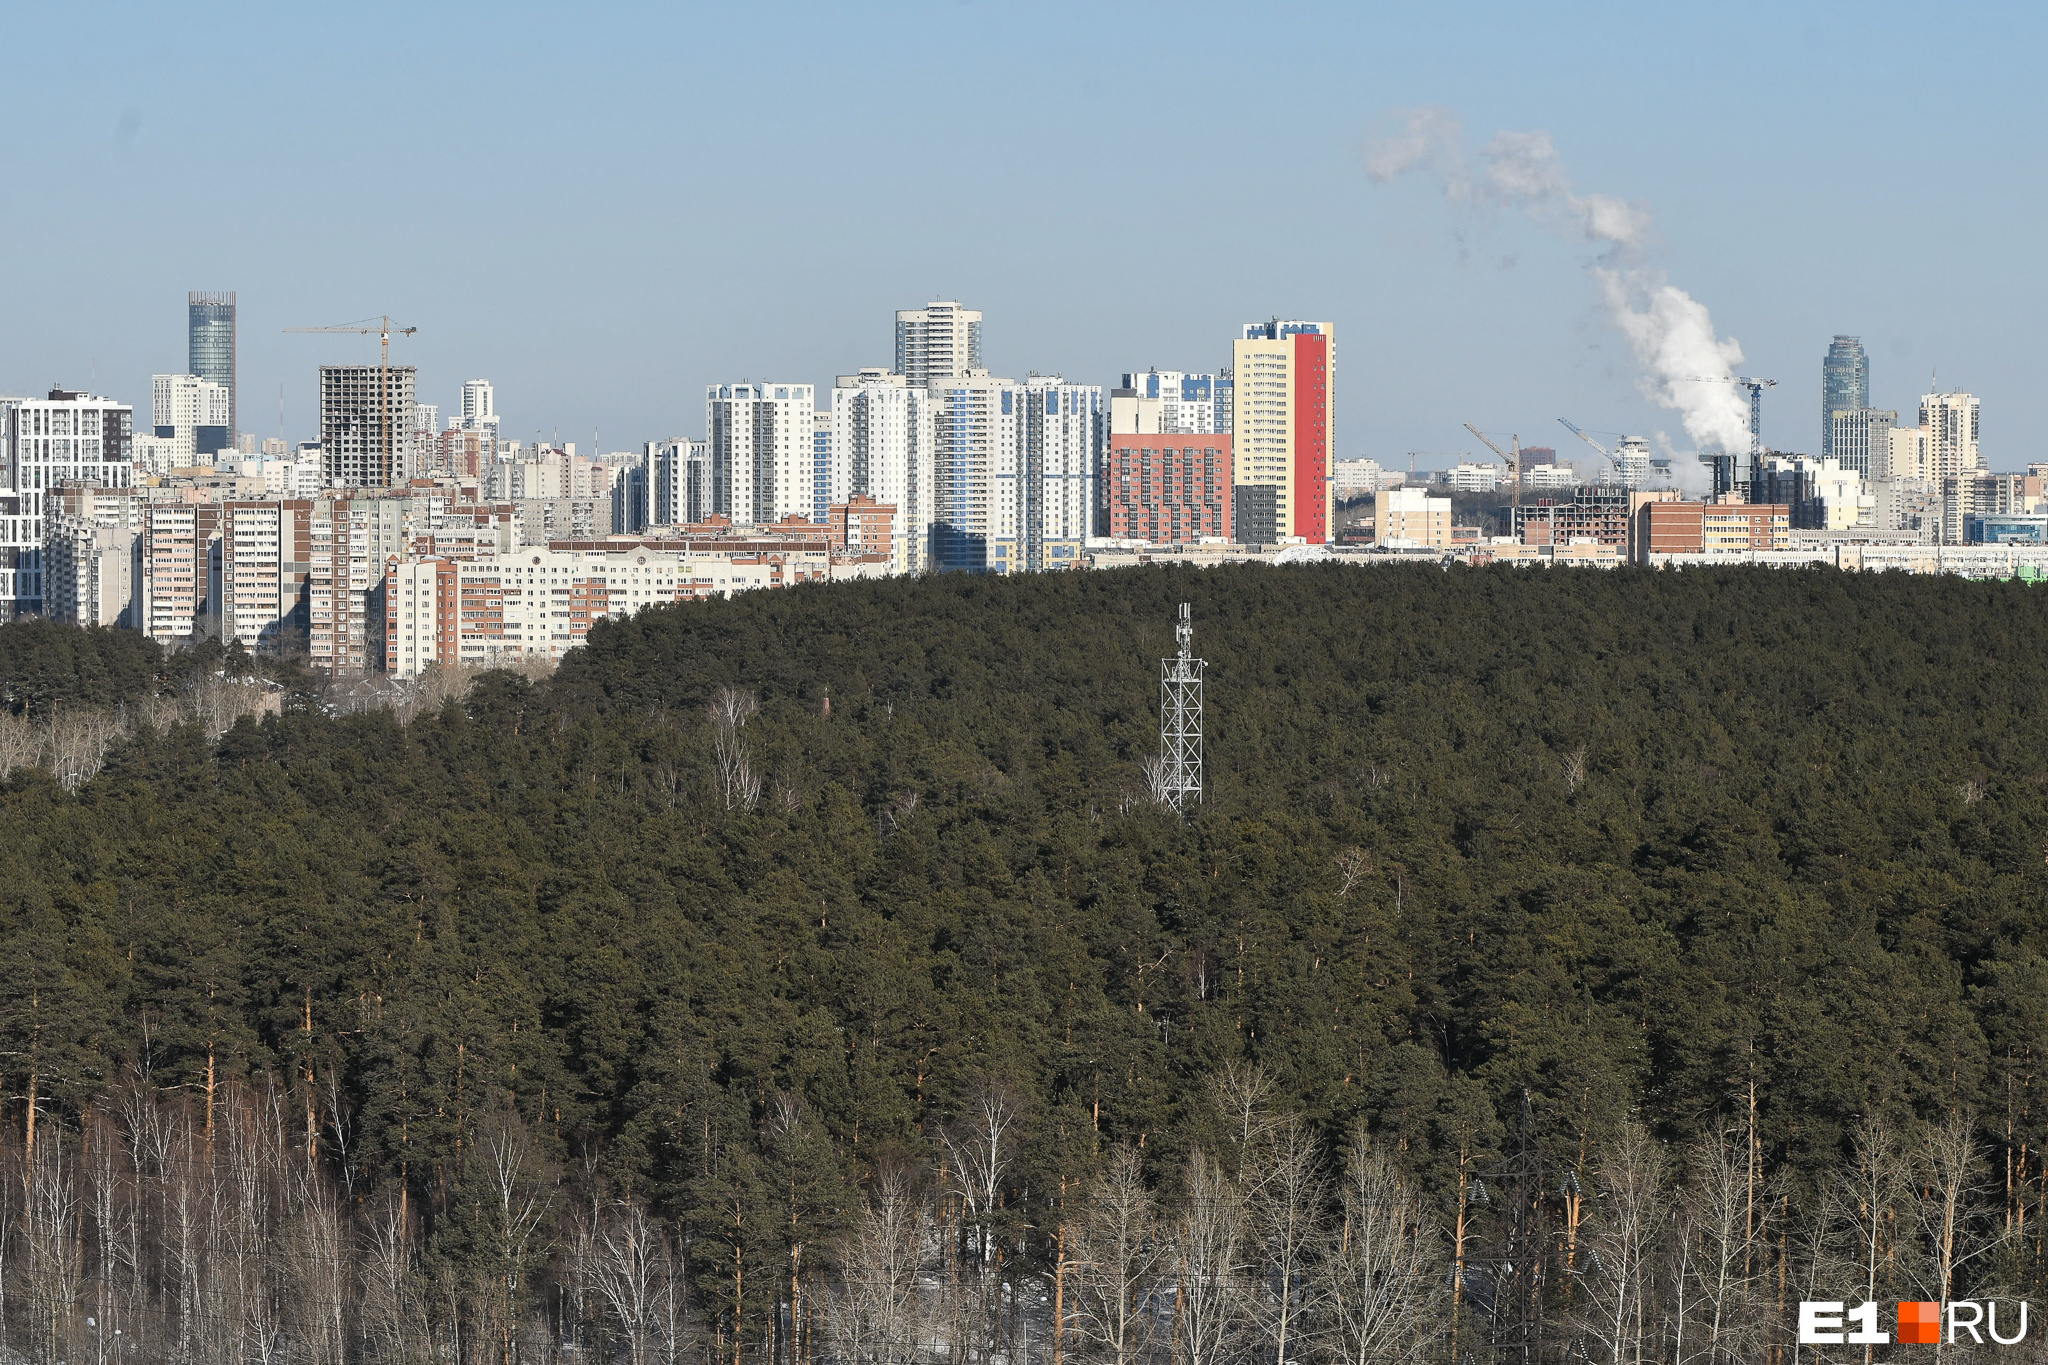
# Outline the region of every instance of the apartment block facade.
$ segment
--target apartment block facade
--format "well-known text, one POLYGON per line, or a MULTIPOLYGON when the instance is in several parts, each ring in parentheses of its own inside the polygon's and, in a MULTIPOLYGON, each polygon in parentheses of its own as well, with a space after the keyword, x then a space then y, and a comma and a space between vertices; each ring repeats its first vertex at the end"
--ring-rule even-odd
POLYGON ((1334 328, 1330 323, 1279 319, 1247 325, 1233 342, 1231 373, 1234 387, 1232 429, 1237 485, 1271 488, 1276 534, 1318 545, 1330 540, 1333 514, 1332 463, 1334 456, 1334 328))
POLYGON ((1105 504, 1106 532, 1111 538, 1171 542, 1208 537, 1229 538, 1233 527, 1231 437, 1213 433, 1198 435, 1113 433, 1098 494, 1105 504))

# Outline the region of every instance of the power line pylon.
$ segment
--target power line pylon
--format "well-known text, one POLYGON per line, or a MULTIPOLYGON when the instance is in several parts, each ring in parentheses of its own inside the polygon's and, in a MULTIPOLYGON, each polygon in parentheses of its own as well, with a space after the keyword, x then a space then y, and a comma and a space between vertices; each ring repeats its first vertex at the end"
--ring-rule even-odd
POLYGON ((1161 750, 1165 765, 1163 797, 1178 814, 1202 800, 1204 784, 1204 755, 1203 724, 1205 660, 1191 657, 1192 634, 1190 604, 1181 603, 1177 630, 1178 656, 1161 660, 1161 750))

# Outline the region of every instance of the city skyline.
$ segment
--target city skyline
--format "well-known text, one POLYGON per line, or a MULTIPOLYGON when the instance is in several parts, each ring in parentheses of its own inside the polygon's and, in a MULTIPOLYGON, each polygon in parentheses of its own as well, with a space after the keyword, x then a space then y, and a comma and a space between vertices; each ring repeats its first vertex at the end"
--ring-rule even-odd
MULTIPOLYGON (((1835 102, 1865 83, 1870 60, 1910 49, 1904 9, 1824 10, 1756 27, 1731 14, 1725 35, 1679 45, 1659 20, 1591 11, 1565 23, 1500 7, 1452 37, 1440 19, 1304 6, 1296 23, 1244 36, 1195 12, 1165 35, 1147 14, 1056 13, 1093 40, 1022 54, 1016 15, 934 4, 848 31, 821 8, 788 11, 790 100, 743 100, 766 61, 736 18, 625 7, 579 22, 522 12, 477 34, 459 10, 411 15, 401 57, 347 35, 316 46, 297 16, 176 19, 121 5, 87 9, 85 23, 108 36, 102 80, 116 93, 81 115, 60 63, 25 60, 20 145, 142 173, 202 125, 240 175, 238 210, 188 221, 114 212, 83 233, 22 218, 23 308, 40 323, 0 342, 0 391, 88 388, 136 401, 184 350, 159 320, 191 288, 239 291, 241 428, 273 437, 282 383, 289 440, 312 435, 318 366, 367 362, 375 345, 284 337, 281 330, 387 312, 422 331, 393 348, 446 412, 465 376, 488 373, 509 396, 504 435, 633 444, 692 431, 700 386, 742 373, 813 382, 892 361, 886 314, 920 300, 960 298, 989 317, 984 363, 995 374, 1044 370, 1103 385, 1133 365, 1212 371, 1217 331, 1268 313, 1331 318, 1348 339, 1337 395, 1341 457, 1466 448, 1460 423, 1530 436, 1564 414, 1592 429, 1683 436, 1637 389, 1634 363, 1582 286, 1583 253, 1517 221, 1452 222, 1427 192, 1368 184, 1357 148, 1391 110, 1454 101, 1474 132, 1549 130, 1585 186, 1656 208, 1659 259, 1745 348, 1747 371, 1780 379, 1763 418, 1772 447, 1814 448, 1815 347, 1837 332, 1862 336, 1871 358, 1873 406, 1908 411, 1932 369, 2009 412, 2035 366, 2029 314, 2041 291, 2022 263, 2040 186, 2001 156, 2027 106, 2000 72, 2040 34, 2039 16, 1986 8, 1961 41, 1983 75, 1968 91, 1864 101, 1855 143, 1837 148, 1835 102), (1116 190, 1132 150, 1166 134, 1238 169, 1230 204, 1157 219, 1116 190), (486 185, 516 211, 478 217, 469 196, 412 196, 391 213, 333 221, 304 213, 327 176, 358 177, 373 155, 386 174, 486 185), (1849 232, 1839 221, 1839 187, 1938 149, 1952 170, 1939 204, 1912 197, 1849 232), (935 136, 888 119, 905 73, 937 65, 973 74, 978 114, 935 136), (1165 55, 1195 88, 1289 88, 1290 100, 1225 99, 1164 110, 1141 98, 1107 53, 1136 47, 1165 55), (591 96, 476 106, 429 76, 437 47, 491 62, 512 89, 529 75, 591 96), (955 150, 1028 134, 1060 150, 1060 189, 952 169, 955 150), (176 73, 185 60, 234 72, 267 117, 223 127, 191 108, 176 73), (1667 95, 1614 121, 1608 87, 1562 74, 1594 69, 1655 71, 1667 95), (405 94, 363 139, 357 114, 302 94, 346 72, 367 91, 405 94), (696 94, 679 109, 635 76, 688 52, 696 94), (716 149, 748 140, 786 146, 807 172, 728 164, 716 149), (1288 252, 1242 248, 1284 217, 1288 252), (1558 81, 1496 80, 1548 64, 1558 81), (1823 144, 1836 180, 1804 171, 1823 144), (1909 287, 1938 260, 1945 289, 1909 287), (295 53, 289 80, 268 56, 295 53)), ((28 58, 55 39, 26 33, 28 58)))

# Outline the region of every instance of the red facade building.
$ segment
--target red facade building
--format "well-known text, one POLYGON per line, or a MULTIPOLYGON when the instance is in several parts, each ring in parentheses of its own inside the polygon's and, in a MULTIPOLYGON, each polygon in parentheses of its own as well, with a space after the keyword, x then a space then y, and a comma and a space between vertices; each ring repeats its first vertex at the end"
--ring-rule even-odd
POLYGON ((1232 439, 1228 434, 1111 434, 1104 483, 1109 536, 1166 543, 1205 537, 1230 537, 1232 525, 1232 439))

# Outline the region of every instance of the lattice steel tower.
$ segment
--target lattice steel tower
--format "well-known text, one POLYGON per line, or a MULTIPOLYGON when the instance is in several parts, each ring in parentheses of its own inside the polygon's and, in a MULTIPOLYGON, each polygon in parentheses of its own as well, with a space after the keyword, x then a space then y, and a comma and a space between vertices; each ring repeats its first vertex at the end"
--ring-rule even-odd
POLYGON ((1163 799, 1178 813, 1202 799, 1204 782, 1203 703, 1205 661, 1191 656, 1192 631, 1189 604, 1181 603, 1177 631, 1178 657, 1161 660, 1161 750, 1164 763, 1163 799))

